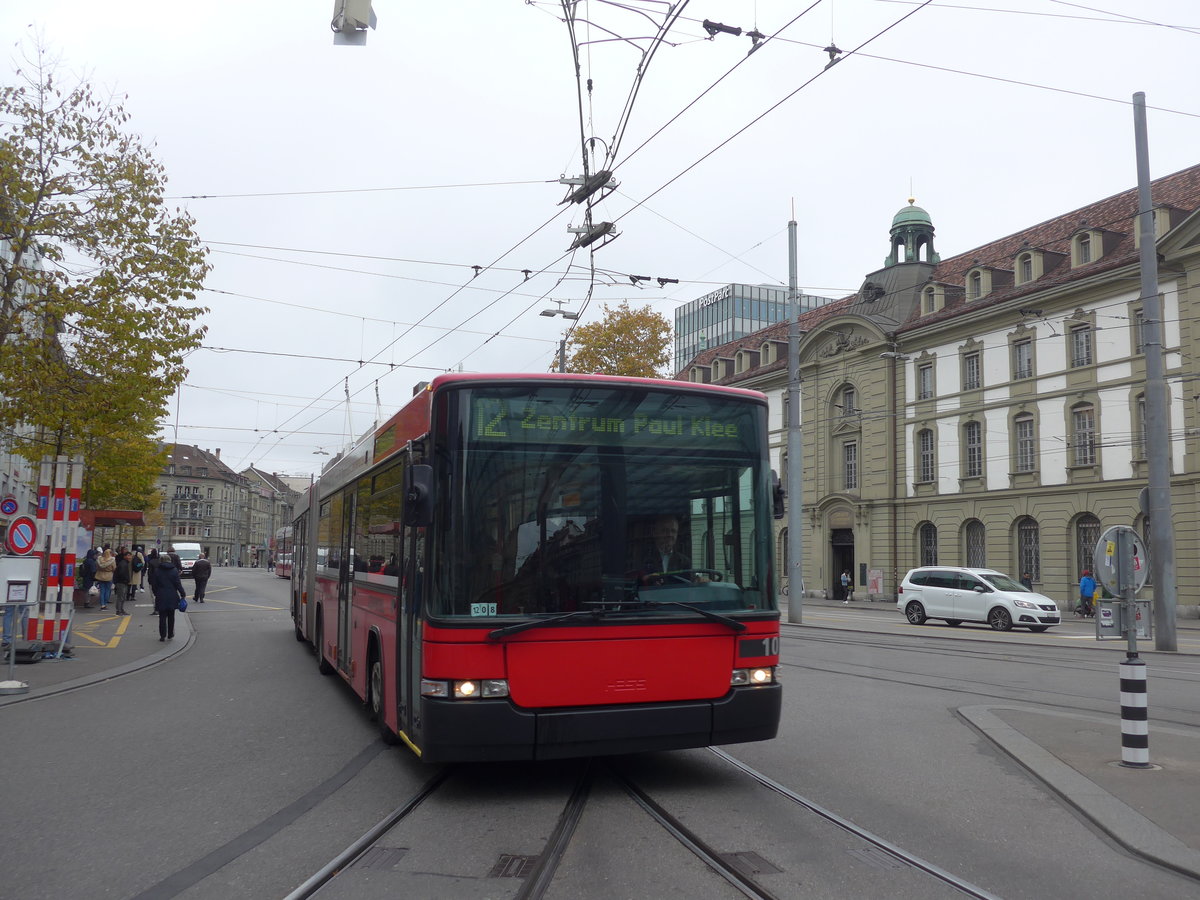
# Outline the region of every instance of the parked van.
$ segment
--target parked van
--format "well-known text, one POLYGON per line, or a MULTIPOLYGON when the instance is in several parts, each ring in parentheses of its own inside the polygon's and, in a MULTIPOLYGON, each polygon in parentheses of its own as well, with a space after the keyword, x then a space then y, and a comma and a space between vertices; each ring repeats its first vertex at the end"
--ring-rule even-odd
POLYGON ((914 569, 908 572, 901 584, 897 604, 910 623, 921 626, 928 619, 941 619, 954 627, 965 621, 986 623, 995 630, 1006 631, 1014 626, 1025 627, 1034 632, 1045 632, 1049 626, 1060 624, 1060 612, 1054 600, 1026 588, 1014 579, 998 571, 988 569, 936 566, 914 569))
POLYGON ((200 556, 202 552, 202 546, 198 543, 175 543, 172 550, 179 556, 181 564, 181 577, 190 577, 192 573, 192 568, 195 562, 200 556))

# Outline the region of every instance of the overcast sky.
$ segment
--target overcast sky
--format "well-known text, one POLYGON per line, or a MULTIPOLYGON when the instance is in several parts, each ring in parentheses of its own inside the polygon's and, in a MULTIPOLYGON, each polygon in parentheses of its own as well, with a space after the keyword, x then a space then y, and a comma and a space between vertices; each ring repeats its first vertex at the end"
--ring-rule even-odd
POLYGON ((538 315, 556 301, 594 322, 606 304, 649 305, 672 321, 675 307, 728 282, 787 284, 786 226, 794 208, 799 227, 799 281, 804 292, 844 297, 884 261, 892 216, 913 197, 934 219, 937 251, 946 258, 1135 185, 1132 93, 1147 93, 1153 177, 1200 163, 1200 10, 1194 0, 966 0, 929 3, 873 0, 690 0, 645 69, 616 152, 618 189, 593 212, 621 235, 595 254, 566 252, 582 214, 557 179, 581 172, 581 130, 600 152, 612 146, 645 48, 662 21, 665 2, 622 0, 647 16, 598 0, 579 3, 580 65, 593 87, 582 130, 569 35, 559 3, 516 0, 373 0, 379 26, 362 46, 334 46, 330 28, 333 0, 44 0, 0 3, 0 33, 12 44, 35 28, 69 71, 125 96, 132 129, 152 144, 169 177, 168 196, 195 216, 214 265, 202 295, 209 332, 163 430, 164 438, 216 450, 229 465, 306 476, 372 424, 406 402, 415 384, 441 371, 546 371, 567 321, 538 315), (750 56, 752 38, 703 31, 704 18, 772 37, 750 56), (827 70, 831 42, 847 56, 827 70), (652 276, 635 288, 628 274, 652 276))

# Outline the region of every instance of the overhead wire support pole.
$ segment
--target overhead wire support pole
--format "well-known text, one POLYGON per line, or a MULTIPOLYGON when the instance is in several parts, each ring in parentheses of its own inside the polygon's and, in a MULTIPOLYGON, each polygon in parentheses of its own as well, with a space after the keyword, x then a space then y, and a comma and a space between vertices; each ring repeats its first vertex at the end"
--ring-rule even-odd
POLYGON ((803 517, 801 408, 799 360, 798 285, 797 258, 797 225, 794 216, 788 223, 789 244, 788 345, 787 464, 786 470, 788 551, 788 623, 802 624, 804 588, 802 567, 803 537, 803 517))
POLYGON ((1171 443, 1168 410, 1168 389, 1164 375, 1162 306, 1159 293, 1157 255, 1149 169, 1145 95, 1139 91, 1133 95, 1138 195, 1140 290, 1143 307, 1143 339, 1146 369, 1145 393, 1150 541, 1149 555, 1154 587, 1155 648, 1172 652, 1178 650, 1176 614, 1177 597, 1175 547, 1171 501, 1170 468, 1171 443))

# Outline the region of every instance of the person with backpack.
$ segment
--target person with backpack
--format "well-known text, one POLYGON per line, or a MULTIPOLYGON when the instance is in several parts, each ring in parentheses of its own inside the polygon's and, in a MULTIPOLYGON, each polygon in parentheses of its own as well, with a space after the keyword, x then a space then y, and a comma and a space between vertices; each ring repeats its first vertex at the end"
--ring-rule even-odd
POLYGON ((133 576, 131 579, 131 587, 130 591, 131 597, 137 590, 144 589, 145 581, 145 575, 146 561, 143 545, 134 544, 132 550, 132 560, 131 565, 133 576))

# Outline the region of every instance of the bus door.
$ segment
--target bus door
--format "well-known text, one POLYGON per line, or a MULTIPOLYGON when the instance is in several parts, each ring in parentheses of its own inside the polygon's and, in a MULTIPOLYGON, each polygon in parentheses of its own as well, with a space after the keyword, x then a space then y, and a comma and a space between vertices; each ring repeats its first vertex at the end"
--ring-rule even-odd
POLYGON ((410 527, 404 529, 405 562, 400 589, 399 643, 398 674, 400 706, 398 720, 401 728, 416 745, 420 747, 420 687, 422 675, 422 647, 421 610, 424 599, 422 595, 425 582, 426 527, 410 527))
POLYGON ((354 573, 357 565, 356 552, 353 545, 355 532, 358 497, 356 491, 347 491, 345 495, 341 536, 341 563, 339 567, 338 596, 338 632, 337 665, 339 670, 349 673, 351 664, 351 610, 353 594, 354 573))

